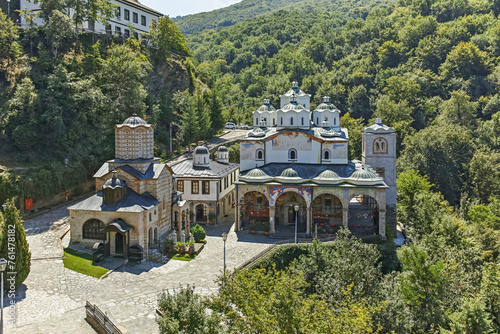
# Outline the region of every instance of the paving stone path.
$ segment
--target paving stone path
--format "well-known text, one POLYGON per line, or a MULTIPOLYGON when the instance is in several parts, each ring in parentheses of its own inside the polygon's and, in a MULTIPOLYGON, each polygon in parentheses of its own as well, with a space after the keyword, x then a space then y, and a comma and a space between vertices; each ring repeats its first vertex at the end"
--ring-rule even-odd
MULTIPOLYGON (((200 294, 210 294, 217 289, 216 277, 223 271, 223 242, 221 236, 224 231, 229 233, 226 245, 226 265, 229 270, 243 263, 268 247, 273 241, 264 236, 256 236, 232 231, 235 216, 230 214, 218 226, 206 226, 207 235, 205 248, 195 259, 189 262, 171 260, 165 264, 146 262, 139 265, 126 265, 113 272, 105 279, 97 279, 66 269, 62 262, 63 250, 69 243, 69 226, 66 206, 27 220, 24 224, 33 259, 29 276, 21 287, 16 300, 16 326, 6 323, 6 333, 66 333, 77 334, 96 333, 85 321, 85 304, 87 300, 95 304, 112 319, 115 324, 125 333, 158 333, 155 318, 156 300, 159 293, 164 290, 170 290, 193 283, 200 294)), ((6 298, 4 306, 10 301, 6 298)))

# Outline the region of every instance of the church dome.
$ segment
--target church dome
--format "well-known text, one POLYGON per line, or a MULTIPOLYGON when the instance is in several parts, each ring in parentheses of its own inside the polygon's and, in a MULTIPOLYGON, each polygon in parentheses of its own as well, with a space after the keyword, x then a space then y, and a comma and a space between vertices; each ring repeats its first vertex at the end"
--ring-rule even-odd
POLYGON ((218 151, 223 152, 228 152, 228 148, 225 146, 220 146, 218 149, 218 151))
POLYGON ((260 128, 254 128, 253 130, 248 133, 248 137, 264 137, 266 135, 265 131, 260 128))
POLYGON ((305 110, 305 107, 301 104, 295 101, 293 101, 283 106, 282 110, 293 110, 298 111, 305 110))
POLYGON ((258 168, 254 168, 244 175, 240 175, 240 180, 245 181, 254 182, 259 181, 266 182, 271 180, 271 177, 266 173, 262 170, 258 168))
POLYGON ((194 150, 193 154, 209 154, 209 152, 207 148, 203 146, 197 146, 194 150))
POLYGON ((268 99, 264 99, 263 104, 256 110, 259 112, 272 112, 277 110, 270 104, 270 100, 268 99))
POLYGON ((246 177, 253 178, 269 177, 270 176, 263 171, 263 170, 256 168, 254 168, 245 175, 246 177))
POLYGON ((341 179, 339 175, 333 171, 329 170, 326 170, 322 172, 315 178, 322 179, 327 179, 336 180, 341 179))
POLYGON ((318 111, 328 110, 333 111, 338 111, 337 107, 333 104, 330 101, 330 97, 325 95, 323 103, 322 103, 315 109, 318 111))
POLYGON ((146 121, 145 121, 136 114, 133 114, 133 115, 125 120, 122 124, 127 125, 147 125, 146 121))
POLYGON ((113 177, 109 179, 104 183, 103 188, 104 189, 109 188, 113 189, 118 188, 123 188, 126 186, 125 181, 121 180, 122 179, 117 178, 117 172, 115 171, 113 171, 113 177))
POLYGON ((287 178, 295 177, 299 177, 298 173, 292 168, 287 168, 282 172, 280 176, 283 177, 289 177, 287 178))
POLYGON ((355 180, 377 180, 381 179, 379 175, 368 166, 362 163, 357 160, 353 160, 353 161, 356 165, 356 169, 351 175, 349 178, 355 180))

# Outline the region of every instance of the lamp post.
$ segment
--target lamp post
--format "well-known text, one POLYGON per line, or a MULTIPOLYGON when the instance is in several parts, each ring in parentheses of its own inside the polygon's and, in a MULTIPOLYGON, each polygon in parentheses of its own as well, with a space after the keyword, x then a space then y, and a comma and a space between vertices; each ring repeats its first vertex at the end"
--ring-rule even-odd
POLYGON ((0 265, 1 279, 0 290, 1 288, 0 297, 1 306, 0 325, 0 334, 3 334, 3 296, 4 286, 3 282, 4 282, 3 278, 3 274, 5 270, 7 265, 7 261, 3 258, 1 259, 0 260, 0 265))
POLYGON ((295 244, 297 244, 297 223, 298 217, 299 205, 295 205, 294 207, 295 213, 295 244))
POLYGON ((5 203, 2 205, 3 211, 4 213, 7 207, 7 203, 5 203))
POLYGON ((7 0, 8 8, 8 17, 10 20, 10 0, 7 0))
POLYGON ((226 246, 227 234, 225 231, 222 235, 222 237, 224 244, 224 276, 224 285, 226 282, 226 246))

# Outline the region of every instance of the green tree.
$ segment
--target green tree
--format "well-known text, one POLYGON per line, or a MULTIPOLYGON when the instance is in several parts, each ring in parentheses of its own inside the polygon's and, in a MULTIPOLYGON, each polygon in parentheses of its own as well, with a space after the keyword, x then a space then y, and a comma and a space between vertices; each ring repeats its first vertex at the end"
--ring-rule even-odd
POLYGON ((488 148, 484 148, 475 152, 470 162, 469 169, 469 181, 474 195, 483 203, 488 204, 491 198, 500 197, 500 154, 498 151, 494 151, 488 148))
POLYGON ((14 273, 15 274, 4 273, 4 287, 9 287, 11 282, 8 280, 14 278, 15 286, 17 287, 24 282, 30 272, 31 258, 31 252, 28 245, 25 232, 22 223, 23 222, 21 213, 16 207, 12 199, 6 201, 7 206, 3 214, 0 214, 0 258, 5 258, 8 262, 6 271, 14 273))
POLYGON ((443 262, 431 263, 428 259, 428 254, 424 251, 413 245, 404 249, 401 259, 403 267, 403 274, 400 279, 400 282, 404 300, 410 307, 416 321, 414 330, 419 333, 427 332, 431 329, 443 324, 443 315, 444 311, 442 301, 447 290, 445 285, 447 284, 444 265, 443 262))
POLYGON ((0 9, 0 72, 3 72, 7 80, 9 80, 13 85, 15 76, 14 75, 15 71, 13 67, 18 67, 14 65, 22 53, 22 48, 18 40, 19 36, 18 28, 0 9))
POLYGON ((217 333, 217 323, 214 318, 209 314, 203 298, 198 295, 194 292, 194 286, 189 285, 185 288, 181 288, 172 292, 174 293, 162 292, 158 299, 158 309, 161 314, 156 320, 159 326, 160 333, 164 334, 191 333, 217 333))
POLYGON ((348 146, 349 152, 349 159, 357 159, 361 158, 362 134, 364 130, 363 120, 361 118, 355 119, 351 117, 350 113, 345 113, 340 119, 340 123, 341 127, 346 127, 349 131, 349 148, 348 146))
POLYGON ((149 33, 145 35, 146 38, 151 45, 151 48, 147 49, 151 52, 151 57, 153 62, 158 64, 167 60, 170 56, 171 51, 178 53, 184 56, 191 56, 191 52, 187 45, 183 34, 179 30, 176 24, 171 21, 168 17, 164 16, 157 21, 154 19, 151 25, 149 33))
POLYGON ((443 330, 442 333, 453 334, 483 334, 494 333, 491 319, 489 314, 487 313, 483 304, 480 300, 468 299, 462 305, 460 310, 455 312, 450 315, 450 330, 443 330))

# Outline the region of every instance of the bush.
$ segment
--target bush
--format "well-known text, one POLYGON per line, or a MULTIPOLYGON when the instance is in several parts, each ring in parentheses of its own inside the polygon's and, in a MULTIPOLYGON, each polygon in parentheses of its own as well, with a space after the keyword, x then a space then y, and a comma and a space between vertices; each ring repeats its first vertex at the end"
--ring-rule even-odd
POLYGON ((200 241, 205 239, 206 237, 206 233, 204 229, 198 224, 191 229, 191 232, 193 235, 195 239, 195 242, 200 242, 200 241))
POLYGON ((308 245, 305 244, 299 245, 285 245, 279 246, 274 249, 268 254, 257 262, 251 267, 254 269, 259 268, 263 268, 268 270, 273 268, 273 265, 275 265, 276 270, 283 270, 289 266, 294 259, 298 259, 301 255, 309 253, 308 245))

